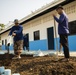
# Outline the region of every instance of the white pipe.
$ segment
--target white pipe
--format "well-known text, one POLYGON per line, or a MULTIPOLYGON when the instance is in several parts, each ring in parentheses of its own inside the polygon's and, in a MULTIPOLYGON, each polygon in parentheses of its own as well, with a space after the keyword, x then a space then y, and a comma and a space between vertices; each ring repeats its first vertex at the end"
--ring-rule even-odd
POLYGON ((0 75, 4 75, 6 74, 2 74, 0 75))
POLYGON ((13 37, 12 36, 8 36, 7 41, 8 39, 7 44, 10 44, 10 46, 13 42, 13 37))
POLYGON ((11 70, 9 69, 5 69, 5 75, 11 75, 11 70))
POLYGON ((4 74, 5 69, 3 65, 1 68, 0 66, 0 74, 4 74))
POLYGON ((18 73, 13 73, 15 74, 11 74, 14 75, 21 75, 18 73))

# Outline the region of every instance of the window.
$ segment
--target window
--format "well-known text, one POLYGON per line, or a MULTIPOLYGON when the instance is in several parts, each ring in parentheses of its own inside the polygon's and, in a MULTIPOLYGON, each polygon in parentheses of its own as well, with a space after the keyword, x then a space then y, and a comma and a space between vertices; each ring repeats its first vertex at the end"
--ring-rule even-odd
POLYGON ((5 45, 7 45, 7 39, 5 39, 5 45))
POLYGON ((4 45, 4 40, 2 40, 2 45, 4 45))
POLYGON ((76 21, 71 21, 73 22, 69 22, 69 27, 70 35, 75 35, 76 33, 76 21))
POLYGON ((34 34, 34 40, 40 40, 40 32, 39 31, 35 31, 34 34))
POLYGON ((7 51, 7 39, 5 39, 5 48, 7 51))

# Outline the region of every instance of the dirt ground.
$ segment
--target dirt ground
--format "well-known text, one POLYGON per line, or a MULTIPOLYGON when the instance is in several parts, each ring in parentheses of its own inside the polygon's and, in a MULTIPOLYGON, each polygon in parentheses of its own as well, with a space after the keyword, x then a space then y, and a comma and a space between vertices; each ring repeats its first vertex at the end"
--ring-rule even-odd
MULTIPOLYGON (((6 69, 11 69, 12 71, 12 73, 20 73, 22 75, 76 75, 76 58, 75 57, 71 57, 69 62, 56 61, 58 62, 55 61, 57 58, 48 56, 42 57, 29 57, 23 56, 22 59, 18 60, 17 58, 17 60, 7 59, 2 59, 4 60, 0 59, 0 66, 5 66, 6 69)), ((59 58, 57 59, 61 59, 64 57, 57 57, 59 58)))

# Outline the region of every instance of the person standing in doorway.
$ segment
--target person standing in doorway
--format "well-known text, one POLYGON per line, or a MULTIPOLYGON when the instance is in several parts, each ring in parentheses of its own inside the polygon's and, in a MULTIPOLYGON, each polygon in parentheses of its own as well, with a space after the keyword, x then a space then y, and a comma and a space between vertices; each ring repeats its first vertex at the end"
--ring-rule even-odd
POLYGON ((56 10, 60 16, 59 20, 55 15, 54 13, 53 16, 56 21, 57 21, 58 25, 58 33, 60 37, 60 43, 63 47, 64 53, 65 58, 61 61, 68 61, 70 56, 69 53, 68 40, 69 29, 68 26, 68 18, 65 12, 64 13, 64 8, 61 6, 59 6, 56 10))
POLYGON ((24 51, 26 46, 26 50, 30 51, 29 50, 29 47, 28 38, 26 34, 24 34, 23 37, 23 50, 24 48, 24 51))
POLYGON ((10 37, 12 35, 14 38, 14 52, 15 56, 11 59, 20 59, 22 57, 20 56, 23 49, 23 27, 19 24, 18 19, 15 19, 14 22, 15 25, 12 27, 9 33, 10 37))

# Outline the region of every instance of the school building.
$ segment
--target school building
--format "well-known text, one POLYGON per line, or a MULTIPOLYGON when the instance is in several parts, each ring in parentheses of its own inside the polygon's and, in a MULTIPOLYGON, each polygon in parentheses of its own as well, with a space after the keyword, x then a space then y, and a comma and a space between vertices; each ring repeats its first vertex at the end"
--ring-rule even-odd
MULTIPOLYGON (((25 17, 19 21, 20 23, 23 27, 23 33, 26 34, 27 34, 29 41, 29 46, 30 50, 40 50, 38 49, 43 50, 56 50, 56 46, 57 44, 59 49, 59 40, 58 29, 58 25, 57 22, 55 26, 54 24, 54 20, 52 14, 55 13, 56 13, 56 16, 59 17, 59 16, 56 11, 55 8, 56 10, 57 6, 61 5, 63 6, 65 11, 68 16, 69 20, 69 26, 70 34, 68 38, 70 51, 75 51, 76 49, 76 0, 57 0, 53 1, 54 2, 48 4, 33 12, 29 15, 25 17), (55 27, 56 29, 56 34, 55 31, 55 27), (55 41, 57 40, 58 42, 55 41)), ((11 26, 0 32, 1 38, 2 47, 1 45, 2 49, 2 50, 6 50, 7 41, 8 41, 7 39, 9 31, 10 31, 10 28, 14 25, 11 25, 11 26)), ((10 45, 10 50, 13 50, 13 42, 11 46, 10 45)))

